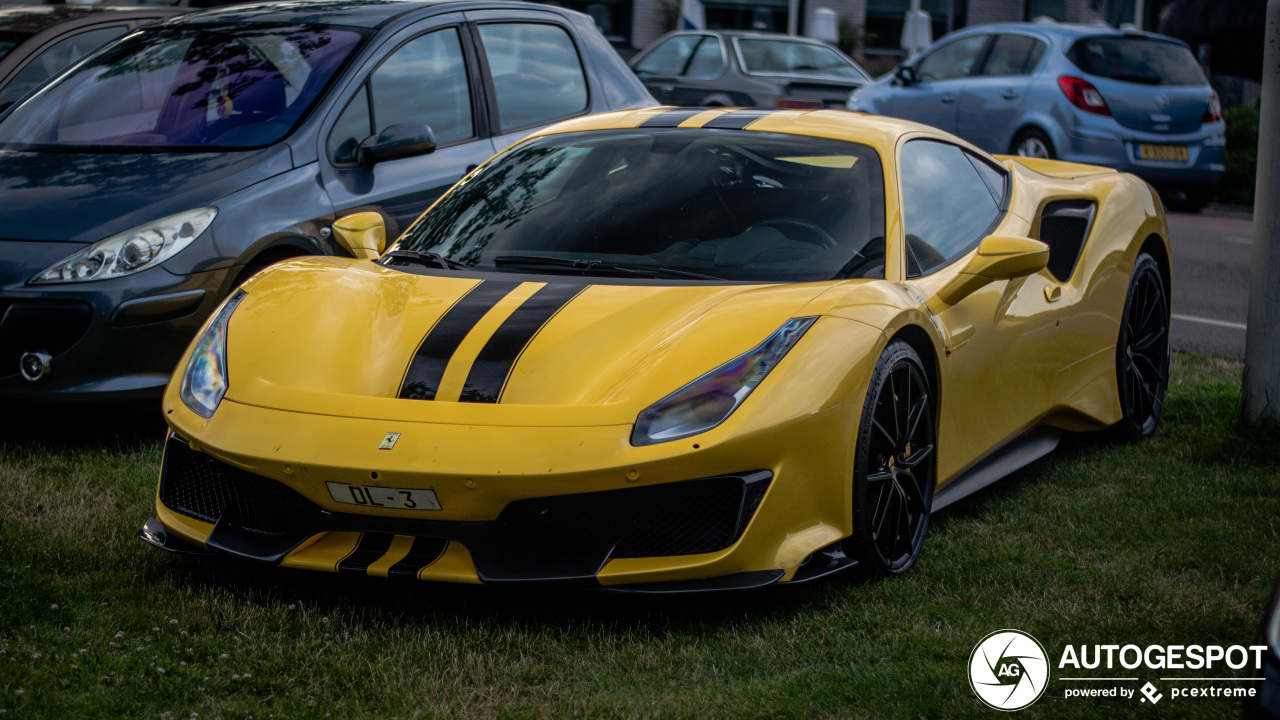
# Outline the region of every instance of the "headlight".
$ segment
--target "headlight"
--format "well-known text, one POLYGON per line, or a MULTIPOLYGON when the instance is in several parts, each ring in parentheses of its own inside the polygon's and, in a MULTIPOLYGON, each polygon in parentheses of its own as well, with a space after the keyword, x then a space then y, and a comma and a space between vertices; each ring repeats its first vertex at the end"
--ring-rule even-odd
POLYGON ((206 230, 218 213, 215 208, 206 207, 177 214, 143 225, 107 238, 79 251, 48 268, 29 280, 28 284, 45 284, 93 281, 125 276, 162 263, 183 249, 206 230))
POLYGON ((817 317, 791 318, 757 347, 711 371, 664 398, 640 413, 635 424, 631 440, 634 447, 671 441, 705 432, 726 420, 788 352, 814 322, 817 317))
POLYGON ((193 412, 207 419, 215 412, 228 387, 226 353, 227 330, 231 315, 247 293, 238 289, 223 305, 197 342, 182 377, 180 396, 183 401, 193 412))

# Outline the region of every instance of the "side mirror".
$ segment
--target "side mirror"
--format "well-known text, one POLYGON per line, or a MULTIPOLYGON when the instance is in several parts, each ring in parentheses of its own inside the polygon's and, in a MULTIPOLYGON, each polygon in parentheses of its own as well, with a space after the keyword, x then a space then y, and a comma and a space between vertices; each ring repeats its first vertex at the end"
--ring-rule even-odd
POLYGON ((955 304, 986 284, 998 280, 1008 280, 1033 274, 1046 267, 1049 257, 1049 247, 1043 242, 1023 237, 989 236, 980 243, 976 252, 959 274, 939 291, 938 298, 948 304, 955 304))
POLYGON ((909 65, 903 65, 898 67, 895 73, 895 77, 899 84, 905 87, 917 83, 919 80, 915 68, 909 65))
POLYGON ((376 212, 364 212, 345 216, 332 225, 338 243, 356 258, 372 260, 380 257, 386 246, 385 228, 381 215, 376 212))
POLYGON ((361 166, 370 167, 379 162, 432 153, 438 147, 434 134, 429 126, 420 124, 400 124, 389 126, 376 136, 371 136, 361 143, 357 151, 357 161, 361 166))

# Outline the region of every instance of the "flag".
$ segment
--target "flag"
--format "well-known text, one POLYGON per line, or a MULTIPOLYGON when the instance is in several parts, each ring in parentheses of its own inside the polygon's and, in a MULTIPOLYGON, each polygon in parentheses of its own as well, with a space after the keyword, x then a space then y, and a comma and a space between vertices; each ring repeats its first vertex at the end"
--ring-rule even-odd
POLYGON ((680 19, 679 26, 681 30, 702 30, 705 26, 704 9, 701 0, 681 0, 680 19))

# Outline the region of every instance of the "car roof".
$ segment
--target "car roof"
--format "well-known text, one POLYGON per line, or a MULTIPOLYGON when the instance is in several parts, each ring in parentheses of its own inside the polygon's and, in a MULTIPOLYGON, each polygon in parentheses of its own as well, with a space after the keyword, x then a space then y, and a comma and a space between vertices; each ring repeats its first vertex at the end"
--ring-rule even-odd
MULTIPOLYGON (((474 0, 289 0, 282 2, 266 2, 226 6, 190 13, 174 20, 168 24, 231 22, 299 23, 334 25, 370 28, 378 28, 402 16, 426 9, 462 8, 475 9, 479 3, 474 0)), ((563 12, 560 8, 539 4, 516 2, 482 3, 486 7, 534 8, 563 12)))
POLYGON ((996 23, 968 27, 951 34, 955 36, 999 32, 1019 32, 1035 34, 1064 43, 1086 36, 1097 37, 1142 37, 1184 44, 1178 39, 1150 32, 1133 29, 1119 29, 1103 24, 1060 23, 1056 22, 1034 22, 996 23))
POLYGON ((80 19, 96 15, 116 17, 123 19, 142 17, 159 17, 188 12, 189 8, 173 8, 165 6, 116 6, 94 5, 90 6, 57 4, 53 5, 11 6, 0 9, 0 30, 33 33, 62 22, 80 19))
POLYGON ((715 35, 725 38, 743 38, 807 42, 809 43, 828 44, 822 41, 808 37, 787 35, 783 33, 742 30, 701 30, 692 29, 688 30, 682 30, 671 33, 673 35, 701 34, 706 35, 715 35))

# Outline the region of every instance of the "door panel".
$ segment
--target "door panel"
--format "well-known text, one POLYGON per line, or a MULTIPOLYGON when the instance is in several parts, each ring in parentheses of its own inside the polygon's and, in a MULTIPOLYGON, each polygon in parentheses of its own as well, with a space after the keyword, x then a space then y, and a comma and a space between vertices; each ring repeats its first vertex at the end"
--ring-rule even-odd
POLYGON ((1045 43, 1024 35, 1002 34, 997 36, 979 75, 969 77, 963 85, 960 95, 957 134, 985 150, 994 153, 1006 153, 1022 116, 1027 93, 1030 89, 1031 75, 1045 50, 1045 43))
POLYGON ((946 43, 924 56, 914 64, 918 81, 896 91, 891 107, 893 115, 929 125, 948 132, 956 132, 960 94, 969 76, 979 65, 990 35, 970 35, 946 43))
POLYGON ((337 216, 369 209, 379 209, 388 223, 388 238, 394 238, 472 167, 493 154, 477 100, 475 63, 460 12, 434 19, 388 41, 389 53, 374 56, 365 82, 352 92, 348 103, 325 132, 322 177, 337 216), (433 153, 377 163, 369 168, 356 164, 356 149, 363 140, 393 125, 413 123, 431 126, 439 146, 433 153))

